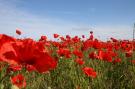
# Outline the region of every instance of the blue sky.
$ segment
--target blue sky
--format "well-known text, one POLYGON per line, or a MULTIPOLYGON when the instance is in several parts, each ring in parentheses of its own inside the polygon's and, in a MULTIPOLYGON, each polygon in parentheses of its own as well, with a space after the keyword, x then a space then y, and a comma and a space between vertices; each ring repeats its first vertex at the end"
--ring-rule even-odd
POLYGON ((52 38, 52 33, 57 33, 62 35, 69 34, 73 36, 76 35, 89 35, 89 31, 93 30, 95 34, 96 37, 102 39, 100 40, 105 40, 112 36, 119 39, 132 39, 132 34, 133 24, 135 21, 135 0, 0 0, 0 33, 3 33, 15 36, 15 32, 14 34, 16 28, 20 28, 24 33, 21 37, 27 37, 38 38, 42 35, 46 35, 50 38, 52 38))

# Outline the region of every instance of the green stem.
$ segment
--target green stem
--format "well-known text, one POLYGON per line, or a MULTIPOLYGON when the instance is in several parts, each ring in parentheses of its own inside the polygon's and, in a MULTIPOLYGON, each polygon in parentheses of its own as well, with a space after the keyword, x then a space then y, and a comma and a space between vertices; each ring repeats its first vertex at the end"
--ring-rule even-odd
POLYGON ((0 80, 0 84, 4 79, 5 78, 10 74, 6 73, 0 80))

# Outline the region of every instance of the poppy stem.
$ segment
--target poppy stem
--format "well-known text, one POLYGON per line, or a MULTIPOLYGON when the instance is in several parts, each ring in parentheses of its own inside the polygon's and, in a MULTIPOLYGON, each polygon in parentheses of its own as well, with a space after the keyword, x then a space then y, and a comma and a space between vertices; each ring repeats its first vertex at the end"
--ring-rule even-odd
POLYGON ((89 78, 89 85, 88 89, 91 89, 91 85, 92 81, 90 77, 89 78))
POLYGON ((9 75, 8 74, 7 72, 0 80, 0 84, 4 79, 5 78, 9 75))

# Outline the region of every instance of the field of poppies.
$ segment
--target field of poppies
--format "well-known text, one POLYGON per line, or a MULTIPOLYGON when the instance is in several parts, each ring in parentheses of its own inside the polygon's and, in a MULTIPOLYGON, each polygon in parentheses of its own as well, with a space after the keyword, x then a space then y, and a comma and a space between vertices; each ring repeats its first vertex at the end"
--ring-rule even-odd
MULTIPOLYGON (((105 42, 95 38, 93 33, 91 30, 87 39, 83 34, 81 38, 77 36, 73 37, 69 36, 71 35, 61 36, 58 34, 53 34, 53 36, 56 40, 54 41, 50 40, 45 36, 41 36, 40 40, 36 40, 29 38, 17 38, 4 34, 0 34, 0 89, 135 89, 135 40, 118 40, 114 38, 109 38, 111 39, 105 42)), ((17 29, 16 34, 20 36, 22 34, 21 31, 17 29)))

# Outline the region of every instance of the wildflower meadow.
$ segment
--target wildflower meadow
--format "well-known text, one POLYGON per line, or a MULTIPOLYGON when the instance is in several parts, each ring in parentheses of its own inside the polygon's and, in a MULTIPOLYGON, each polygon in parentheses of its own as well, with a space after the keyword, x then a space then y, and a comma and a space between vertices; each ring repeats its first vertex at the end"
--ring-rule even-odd
POLYGON ((0 34, 0 89, 135 89, 135 40, 125 40, 123 39, 119 40, 112 37, 106 41, 102 41, 94 37, 93 31, 89 31, 89 37, 85 37, 83 34, 82 37, 76 36, 72 37, 69 35, 62 36, 58 34, 52 34, 55 40, 49 40, 46 35, 41 36, 39 40, 35 40, 31 38, 18 38, 24 33, 17 29, 15 33, 19 36, 17 38, 4 34, 0 34))

